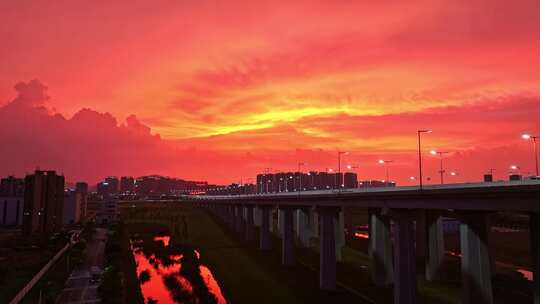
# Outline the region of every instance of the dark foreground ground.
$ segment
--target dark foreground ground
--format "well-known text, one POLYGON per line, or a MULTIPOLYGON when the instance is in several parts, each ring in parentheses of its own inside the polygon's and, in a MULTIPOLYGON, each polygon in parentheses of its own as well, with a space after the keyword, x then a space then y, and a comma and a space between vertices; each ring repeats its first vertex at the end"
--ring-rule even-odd
MULTIPOLYGON (((343 261, 338 264, 338 290, 334 292, 324 292, 319 289, 319 258, 317 246, 317 239, 313 239, 314 247, 308 249, 296 248, 297 265, 293 267, 282 267, 281 262, 281 240, 274 235, 272 242, 274 248, 269 252, 264 253, 258 250, 258 230, 254 242, 246 242, 217 218, 203 210, 184 205, 170 204, 146 206, 152 210, 162 208, 163 214, 185 216, 189 233, 188 242, 201 253, 201 262, 210 268, 219 284, 224 295, 229 303, 381 303, 393 303, 393 287, 377 287, 372 284, 369 269, 369 260, 365 252, 365 240, 352 240, 343 251, 343 261)), ((422 266, 418 266, 418 303, 461 303, 460 263, 458 258, 449 257, 446 262, 444 280, 438 283, 426 282, 422 277, 422 266)), ((531 296, 528 283, 520 277, 512 277, 511 273, 499 273, 493 277, 494 292, 496 303, 531 303, 531 296)), ((145 207, 141 205, 136 208, 143 214, 145 207)))

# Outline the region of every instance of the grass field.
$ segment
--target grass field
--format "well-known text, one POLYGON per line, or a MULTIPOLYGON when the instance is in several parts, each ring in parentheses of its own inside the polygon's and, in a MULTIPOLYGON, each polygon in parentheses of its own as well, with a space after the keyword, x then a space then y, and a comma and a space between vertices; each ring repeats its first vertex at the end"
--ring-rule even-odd
MULTIPOLYGON (((189 234, 188 242, 200 252, 202 263, 209 267, 218 281, 226 298, 232 303, 368 303, 393 303, 393 287, 378 287, 372 284, 368 269, 370 260, 364 253, 345 247, 343 251, 343 261, 338 264, 338 290, 334 292, 327 292, 319 290, 319 257, 316 246, 309 249, 296 248, 297 265, 290 268, 281 266, 281 240, 274 235, 272 240, 273 248, 270 252, 259 252, 257 239, 250 243, 246 242, 217 218, 201 209, 176 205, 163 213, 177 218, 184 216, 187 222, 189 234)), ((440 284, 424 282, 419 274, 419 303, 460 303, 459 284, 440 284)))

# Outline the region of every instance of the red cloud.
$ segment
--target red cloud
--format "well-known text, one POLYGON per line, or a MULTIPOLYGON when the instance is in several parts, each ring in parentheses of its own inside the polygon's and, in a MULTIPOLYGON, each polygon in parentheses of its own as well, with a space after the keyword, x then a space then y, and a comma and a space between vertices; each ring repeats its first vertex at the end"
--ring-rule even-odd
MULTIPOLYGON (((382 157, 397 160, 392 169, 392 176, 402 183, 416 173, 415 134, 417 128, 430 127, 436 132, 425 138, 425 148, 444 148, 455 152, 447 161, 448 169, 461 172, 455 181, 477 180, 487 168, 498 168, 499 177, 504 177, 509 163, 519 163, 526 171, 531 163, 529 144, 519 139, 520 131, 539 131, 535 118, 540 114, 537 105, 540 99, 536 96, 514 96, 463 107, 436 108, 423 112, 376 116, 335 116, 303 119, 274 127, 215 136, 182 140, 162 140, 134 116, 129 116, 125 124, 121 124, 110 114, 83 109, 68 119, 59 114, 51 114, 42 106, 47 88, 35 80, 29 84, 19 84, 18 88, 32 88, 32 94, 23 90, 13 101, 0 109, 0 129, 3 133, 0 148, 0 172, 22 174, 38 166, 63 171, 70 180, 84 180, 95 181, 108 174, 137 175, 154 173, 221 182, 245 180, 268 167, 278 170, 294 170, 298 161, 306 162, 306 170, 323 170, 336 167, 335 150, 347 149, 352 153, 344 159, 344 163, 358 164, 360 176, 364 178, 381 178, 382 170, 376 161, 382 157), (27 106, 16 106, 23 99, 27 106)), ((436 176, 438 161, 426 159, 426 174, 436 176)))

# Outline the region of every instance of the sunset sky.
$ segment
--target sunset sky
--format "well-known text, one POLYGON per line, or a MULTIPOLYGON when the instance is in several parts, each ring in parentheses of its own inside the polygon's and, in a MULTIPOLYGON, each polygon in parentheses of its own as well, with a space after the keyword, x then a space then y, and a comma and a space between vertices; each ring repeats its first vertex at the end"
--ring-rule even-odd
POLYGON ((535 171, 532 143, 519 138, 523 132, 540 134, 540 4, 539 0, 413 1, 41 1, 0 1, 0 173, 21 175, 38 167, 63 171, 68 181, 85 180, 93 183, 105 175, 129 175, 158 174, 223 183, 244 181, 265 169, 295 171, 298 162, 305 162, 304 171, 337 168, 337 150, 349 151, 342 164, 354 164, 361 179, 384 179, 384 168, 377 163, 378 158, 393 160, 389 175, 400 184, 410 184, 409 176, 417 176, 416 129, 431 128, 433 133, 424 135, 426 176, 438 181, 438 159, 428 154, 430 148, 453 152, 444 160, 447 170, 459 173, 448 182, 478 181, 488 169, 495 169, 496 178, 506 179, 511 165, 519 165, 523 174, 535 171))

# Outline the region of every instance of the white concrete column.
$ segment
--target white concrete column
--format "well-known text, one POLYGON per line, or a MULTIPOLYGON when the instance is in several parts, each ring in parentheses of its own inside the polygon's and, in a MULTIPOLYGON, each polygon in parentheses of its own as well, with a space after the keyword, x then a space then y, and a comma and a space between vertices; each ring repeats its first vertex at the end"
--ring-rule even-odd
POLYGON ((234 207, 235 217, 235 229, 237 233, 243 234, 244 222, 242 214, 243 214, 243 208, 241 205, 237 205, 234 207))
POLYGON ((370 238, 371 266, 372 278, 376 286, 384 286, 392 284, 393 280, 393 270, 392 247, 390 232, 390 220, 387 215, 383 215, 381 209, 372 209, 371 212, 369 226, 370 224, 370 238))
POLYGON ((253 215, 253 211, 254 207, 250 205, 249 205, 244 208, 246 211, 245 230, 245 238, 248 242, 254 240, 254 232, 253 215))
POLYGON ((285 266, 291 266, 295 264, 294 241, 294 229, 293 218, 294 218, 293 214, 294 210, 290 207, 286 207, 285 209, 279 209, 283 211, 281 219, 283 224, 282 237, 282 264, 285 266))
POLYGON ((414 215, 412 211, 404 210, 395 210, 394 227, 394 300, 394 304, 417 304, 417 299, 416 265, 415 244, 414 215))
POLYGON ((342 250, 345 245, 344 216, 343 208, 339 208, 339 212, 336 215, 334 219, 334 225, 335 239, 336 259, 338 261, 342 261, 342 250))
POLYGON ((425 275, 427 281, 434 281, 440 279, 442 266, 444 259, 444 238, 442 216, 436 211, 428 210, 426 214, 427 236, 427 251, 425 275))
POLYGON ((278 209, 278 227, 277 232, 278 236, 282 237, 283 235, 284 227, 285 219, 284 221, 285 211, 282 209, 278 209))
POLYGON ((271 250, 271 242, 270 229, 271 212, 272 210, 270 206, 261 206, 260 210, 261 216, 260 236, 259 241, 260 250, 267 251, 271 250))
POLYGON ((274 228, 274 214, 275 210, 274 208, 270 208, 268 216, 269 216, 269 231, 273 233, 275 229, 274 228))
POLYGON ((336 290, 336 265, 335 234, 334 230, 335 224, 334 218, 336 217, 337 209, 330 207, 321 207, 318 211, 321 221, 321 228, 319 240, 320 242, 320 288, 324 290, 336 290))
POLYGON ((256 227, 260 227, 261 225, 261 208, 259 207, 255 207, 253 211, 254 212, 253 216, 254 224, 256 227))
POLYGON ((319 215, 316 211, 315 213, 312 209, 311 215, 312 213, 312 219, 311 224, 312 222, 313 236, 315 237, 319 237, 320 235, 319 219, 319 215))
POLYGON ((417 210, 415 216, 415 242, 416 256, 419 263, 425 264, 427 255, 427 231, 426 216, 427 210, 417 210))
POLYGON ((310 209, 297 209, 296 212, 296 236, 298 240, 300 245, 304 247, 309 247, 310 243, 311 235, 312 234, 311 230, 309 212, 310 214, 310 209))
POLYGON ((464 212, 460 218, 461 222, 460 229, 460 238, 462 258, 461 262, 463 291, 463 298, 462 303, 467 304, 493 304, 493 297, 491 279, 491 268, 488 244, 489 221, 487 212, 464 212))

